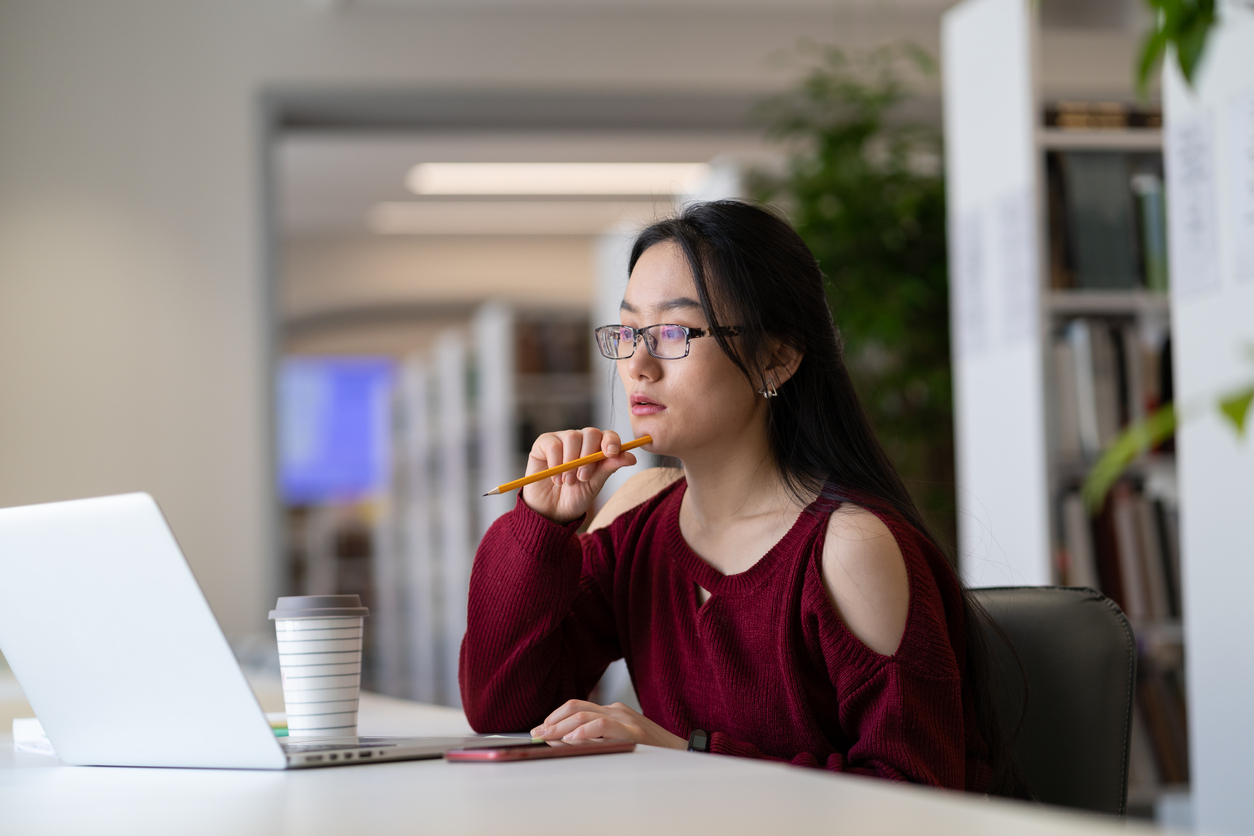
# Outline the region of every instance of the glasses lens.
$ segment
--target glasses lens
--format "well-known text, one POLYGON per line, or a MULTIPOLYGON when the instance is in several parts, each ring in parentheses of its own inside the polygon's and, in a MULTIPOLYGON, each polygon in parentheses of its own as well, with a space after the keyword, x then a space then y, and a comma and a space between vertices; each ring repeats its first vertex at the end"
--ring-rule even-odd
POLYGON ((618 325, 601 326, 595 332, 599 348, 604 357, 611 359, 623 359, 630 356, 633 352, 635 340, 634 330, 629 327, 618 325))
POLYGON ((677 359, 685 357, 687 353, 688 336, 685 328, 676 325, 662 324, 648 329, 647 336, 651 352, 660 359, 677 359))

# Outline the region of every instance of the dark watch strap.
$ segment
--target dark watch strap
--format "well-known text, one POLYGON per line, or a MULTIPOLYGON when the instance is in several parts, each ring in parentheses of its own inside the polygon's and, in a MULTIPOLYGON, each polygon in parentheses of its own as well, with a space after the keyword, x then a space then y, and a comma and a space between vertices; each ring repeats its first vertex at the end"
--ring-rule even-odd
POLYGON ((688 751, 709 752, 710 742, 710 736, 707 731, 700 729, 694 729, 688 740, 688 751))

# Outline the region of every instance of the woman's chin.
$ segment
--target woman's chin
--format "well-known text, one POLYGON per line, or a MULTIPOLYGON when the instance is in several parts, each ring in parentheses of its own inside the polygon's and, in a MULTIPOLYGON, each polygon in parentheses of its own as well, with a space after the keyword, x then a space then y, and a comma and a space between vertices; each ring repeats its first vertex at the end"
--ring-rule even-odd
POLYGON ((656 456, 660 456, 673 457, 677 455, 673 449, 673 445, 669 443, 667 437, 656 432, 650 433, 646 430, 637 434, 636 437, 648 433, 654 441, 640 448, 656 456))
MULTIPOLYGON (((659 435, 655 427, 651 433, 649 428, 642 427, 638 425, 636 419, 631 420, 632 430, 632 438, 638 438, 647 434, 651 436, 654 441, 638 449, 651 453, 657 454, 657 449, 660 439, 659 435)), ((630 440, 624 436, 624 441, 630 440)))

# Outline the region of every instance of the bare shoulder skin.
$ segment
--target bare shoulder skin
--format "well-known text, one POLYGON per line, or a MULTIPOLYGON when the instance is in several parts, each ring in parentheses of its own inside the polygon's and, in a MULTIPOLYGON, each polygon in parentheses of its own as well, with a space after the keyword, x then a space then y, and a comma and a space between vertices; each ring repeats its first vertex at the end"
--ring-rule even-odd
POLYGON ((630 477, 610 498, 595 516, 590 525, 588 531, 593 531, 607 526, 622 513, 645 501, 684 475, 683 468, 649 468, 630 477))
POLYGON ((865 508, 845 504, 830 516, 823 556, 823 578, 828 595, 839 617, 854 635, 877 654, 890 655, 896 652, 905 629, 909 600, 909 584, 904 559, 895 538, 883 521, 865 508))

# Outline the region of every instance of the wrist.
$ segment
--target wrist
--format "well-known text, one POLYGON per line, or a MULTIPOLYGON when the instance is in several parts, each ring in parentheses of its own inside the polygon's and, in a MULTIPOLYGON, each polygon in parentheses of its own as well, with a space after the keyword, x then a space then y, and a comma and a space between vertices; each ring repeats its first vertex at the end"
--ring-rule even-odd
POLYGON ((514 509, 523 508, 531 514, 551 524, 562 527, 569 527, 573 525, 581 524, 587 513, 586 510, 576 516, 568 517, 560 514, 554 509, 547 509, 543 507, 535 507, 521 492, 514 509))
POLYGON ((546 507, 545 503, 532 503, 524 492, 520 492, 520 500, 529 510, 551 522, 561 526, 567 526, 573 523, 581 522, 587 514, 586 508, 577 513, 571 512, 564 514, 556 507, 546 507))

